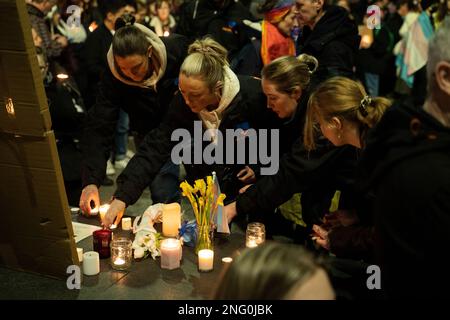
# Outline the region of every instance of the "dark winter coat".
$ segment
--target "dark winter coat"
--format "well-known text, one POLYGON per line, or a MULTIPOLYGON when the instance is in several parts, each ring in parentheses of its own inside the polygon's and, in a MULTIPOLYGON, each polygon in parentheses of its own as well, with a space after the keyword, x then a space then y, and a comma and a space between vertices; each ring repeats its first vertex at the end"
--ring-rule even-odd
POLYGON ((312 55, 318 59, 319 65, 317 71, 314 73, 311 84, 311 88, 330 77, 339 75, 349 77, 353 77, 353 68, 355 64, 355 58, 359 48, 360 38, 356 24, 349 18, 346 10, 337 6, 327 6, 325 14, 318 22, 312 31, 307 27, 305 27, 302 35, 299 39, 297 52, 312 55))
MULTIPOLYGON (((127 167, 117 179, 118 188, 114 196, 129 205, 136 202, 144 189, 148 186, 164 163, 170 158, 173 147, 180 142, 171 140, 171 136, 175 129, 187 129, 194 138, 194 120, 200 121, 198 115, 192 112, 180 94, 177 94, 172 101, 168 115, 161 125, 146 136, 137 153, 129 163, 127 167)), ((255 129, 272 127, 277 121, 273 113, 266 108, 266 98, 262 91, 260 80, 245 76, 239 76, 240 90, 229 106, 225 109, 219 129, 224 134, 224 145, 226 144, 225 129, 242 129, 251 128, 255 129)), ((216 171, 221 187, 221 191, 227 195, 227 200, 232 200, 242 185, 236 178, 237 171, 242 169, 242 165, 222 164, 206 165, 202 159, 202 164, 184 164, 190 181, 211 175, 211 171, 216 171)), ((194 149, 191 144, 189 150, 194 149)), ((194 158, 191 156, 192 163, 194 158)))
POLYGON ((187 39, 182 36, 174 34, 168 37, 161 38, 166 48, 167 54, 167 65, 164 75, 158 82, 156 91, 151 88, 143 88, 126 84, 115 78, 109 68, 99 85, 99 91, 96 103, 89 111, 86 119, 82 145, 83 151, 83 186, 94 184, 99 186, 105 175, 106 163, 111 151, 114 133, 119 116, 119 110, 121 109, 128 113, 130 120, 130 129, 136 132, 140 135, 144 135, 158 126, 166 113, 170 102, 177 87, 177 80, 179 73, 179 69, 187 53, 187 39))
POLYGON ((87 78, 87 86, 84 96, 85 103, 88 109, 95 103, 95 99, 97 92, 98 84, 104 72, 108 70, 107 53, 111 45, 113 38, 111 31, 102 23, 98 28, 88 35, 84 46, 83 61, 83 67, 85 71, 85 75, 87 78))
POLYGON ((444 127, 426 112, 401 105, 387 111, 381 121, 368 138, 366 148, 361 160, 366 189, 374 193, 376 200, 374 204, 375 225, 377 234, 376 249, 382 274, 382 287, 391 298, 410 297, 422 298, 447 296, 450 279, 444 257, 447 253, 450 240, 450 129, 444 127))

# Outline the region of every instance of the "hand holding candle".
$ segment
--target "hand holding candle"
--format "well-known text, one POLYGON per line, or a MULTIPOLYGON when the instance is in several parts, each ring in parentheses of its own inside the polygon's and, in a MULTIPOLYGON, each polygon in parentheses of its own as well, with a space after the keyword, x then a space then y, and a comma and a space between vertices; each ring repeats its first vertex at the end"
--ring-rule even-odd
POLYGON ((103 221, 103 225, 107 227, 114 223, 117 226, 121 219, 124 213, 126 206, 126 204, 122 201, 118 199, 114 199, 110 204, 109 210, 107 212, 103 221))
POLYGON ((97 215, 98 211, 98 207, 100 206, 100 201, 99 192, 97 186, 93 184, 89 185, 88 185, 82 190, 82 194, 81 194, 79 206, 82 212, 85 216, 97 215))

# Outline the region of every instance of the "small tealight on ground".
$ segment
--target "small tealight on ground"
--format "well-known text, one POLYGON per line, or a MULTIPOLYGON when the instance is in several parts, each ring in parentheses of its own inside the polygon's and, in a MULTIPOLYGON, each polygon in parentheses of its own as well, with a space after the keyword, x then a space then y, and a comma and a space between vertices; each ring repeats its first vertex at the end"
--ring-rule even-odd
POLYGON ((234 260, 230 257, 224 257, 223 259, 222 257, 222 262, 226 263, 230 263, 234 260))

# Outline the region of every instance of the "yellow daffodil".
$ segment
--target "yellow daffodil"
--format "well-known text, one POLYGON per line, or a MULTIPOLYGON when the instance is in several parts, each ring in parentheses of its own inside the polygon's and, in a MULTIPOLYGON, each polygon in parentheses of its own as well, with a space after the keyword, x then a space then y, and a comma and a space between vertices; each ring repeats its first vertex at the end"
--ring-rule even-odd
POLYGON ((193 187, 185 181, 180 184, 180 188, 182 189, 182 195, 188 198, 192 206, 196 220, 198 225, 207 225, 211 223, 217 209, 218 205, 223 205, 223 201, 225 198, 225 194, 221 194, 216 197, 217 191, 212 176, 207 176, 206 179, 200 179, 196 180, 193 187), (217 201, 213 201, 215 197, 217 201))

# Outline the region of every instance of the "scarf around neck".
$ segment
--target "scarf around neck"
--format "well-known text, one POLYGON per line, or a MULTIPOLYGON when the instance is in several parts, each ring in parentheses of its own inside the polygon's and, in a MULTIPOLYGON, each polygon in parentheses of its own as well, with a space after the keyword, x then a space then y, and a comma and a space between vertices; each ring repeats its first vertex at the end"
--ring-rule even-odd
POLYGON ((150 58, 153 66, 154 71, 150 77, 140 82, 136 82, 123 78, 118 71, 115 65, 114 61, 114 57, 113 50, 111 45, 107 54, 107 58, 109 67, 111 71, 115 78, 124 83, 128 85, 141 87, 144 88, 153 88, 156 92, 156 87, 157 83, 164 75, 166 69, 167 63, 167 54, 166 49, 164 44, 158 36, 152 31, 146 27, 138 23, 133 24, 145 34, 151 45, 153 49, 152 54, 150 58))
MULTIPOLYGON (((199 116, 207 130, 208 129, 218 129, 223 116, 223 113, 228 107, 234 99, 240 90, 240 84, 238 79, 236 75, 228 66, 224 66, 224 82, 221 99, 220 100, 219 105, 216 109, 212 111, 208 111, 206 108, 199 112, 199 116)), ((214 139, 215 141, 215 134, 214 139)))

